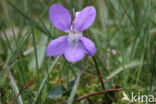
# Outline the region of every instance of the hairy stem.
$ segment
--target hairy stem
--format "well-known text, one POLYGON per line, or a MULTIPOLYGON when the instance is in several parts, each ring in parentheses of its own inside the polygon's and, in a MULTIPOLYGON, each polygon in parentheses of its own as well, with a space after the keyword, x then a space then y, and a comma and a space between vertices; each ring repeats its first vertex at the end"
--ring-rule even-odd
POLYGON ((99 79, 101 83, 101 85, 103 89, 104 91, 105 89, 105 88, 103 80, 101 75, 100 72, 99 68, 96 61, 95 56, 93 56, 93 60, 95 64, 96 69, 98 74, 99 79))

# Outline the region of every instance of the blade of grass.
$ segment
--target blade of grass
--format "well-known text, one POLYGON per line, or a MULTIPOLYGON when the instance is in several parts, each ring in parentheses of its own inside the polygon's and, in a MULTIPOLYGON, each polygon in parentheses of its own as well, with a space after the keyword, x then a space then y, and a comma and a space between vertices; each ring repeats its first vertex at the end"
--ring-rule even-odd
MULTIPOLYGON (((129 63, 124 66, 125 69, 130 68, 131 68, 141 65, 140 60, 136 60, 134 61, 129 63)), ((105 78, 108 79, 108 80, 112 78, 118 74, 122 71, 123 71, 123 67, 122 66, 118 68, 105 78)))
POLYGON ((39 71, 38 60, 37 51, 35 39, 34 29, 31 24, 31 29, 33 42, 33 45, 35 53, 36 66, 38 73, 39 71))
MULTIPOLYGON (((19 90, 13 76, 12 75, 9 69, 8 72, 11 84, 12 88, 14 91, 16 95, 17 96, 19 92, 19 90)), ((23 101, 21 95, 19 95, 17 99, 18 99, 18 103, 21 104, 23 104, 23 101)))
MULTIPOLYGON (((48 37, 44 35, 41 35, 39 41, 37 45, 36 43, 37 53, 38 65, 39 69, 41 69, 41 65, 42 66, 45 55, 47 42, 48 41, 48 37)), ((31 60, 28 65, 29 67, 29 69, 36 69, 37 68, 36 65, 36 57, 37 56, 33 55, 31 60)), ((32 50, 31 47, 29 52, 33 51, 32 50)))

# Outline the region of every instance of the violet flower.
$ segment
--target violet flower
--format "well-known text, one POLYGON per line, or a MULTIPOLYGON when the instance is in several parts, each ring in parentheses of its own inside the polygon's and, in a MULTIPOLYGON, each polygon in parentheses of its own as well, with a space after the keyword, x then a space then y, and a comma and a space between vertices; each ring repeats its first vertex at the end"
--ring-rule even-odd
POLYGON ((95 19, 96 15, 96 11, 94 7, 93 6, 89 6, 85 8, 79 12, 76 13, 76 16, 73 22, 73 24, 71 24, 71 16, 67 9, 66 9, 62 6, 58 4, 55 4, 51 6, 49 12, 49 16, 51 21, 55 27, 64 32, 68 33, 68 36, 60 36, 59 38, 52 40, 49 44, 47 48, 47 55, 50 56, 60 56, 64 54, 65 58, 70 62, 77 62, 81 60, 87 53, 89 56, 93 56, 96 52, 95 44, 89 39, 83 36, 82 37, 82 32, 90 26, 91 26, 95 19))

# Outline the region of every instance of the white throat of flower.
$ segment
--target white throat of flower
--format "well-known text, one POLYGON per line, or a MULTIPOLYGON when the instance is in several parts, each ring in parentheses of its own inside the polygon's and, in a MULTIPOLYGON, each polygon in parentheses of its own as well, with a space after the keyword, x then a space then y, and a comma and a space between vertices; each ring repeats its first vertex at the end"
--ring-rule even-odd
POLYGON ((69 31, 68 40, 68 45, 73 46, 80 46, 81 44, 79 40, 79 37, 83 36, 81 35, 83 34, 78 32, 72 31, 70 33, 69 31))

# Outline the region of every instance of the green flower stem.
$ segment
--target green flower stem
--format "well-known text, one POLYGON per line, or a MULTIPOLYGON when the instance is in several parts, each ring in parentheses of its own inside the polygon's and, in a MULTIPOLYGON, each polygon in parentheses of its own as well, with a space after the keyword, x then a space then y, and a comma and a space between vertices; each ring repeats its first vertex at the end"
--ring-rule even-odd
POLYGON ((72 104, 74 97, 75 94, 80 81, 80 78, 83 72, 83 70, 87 61, 88 57, 84 60, 84 61, 81 67, 77 77, 75 81, 74 85, 69 98, 68 99, 67 104, 72 104))

